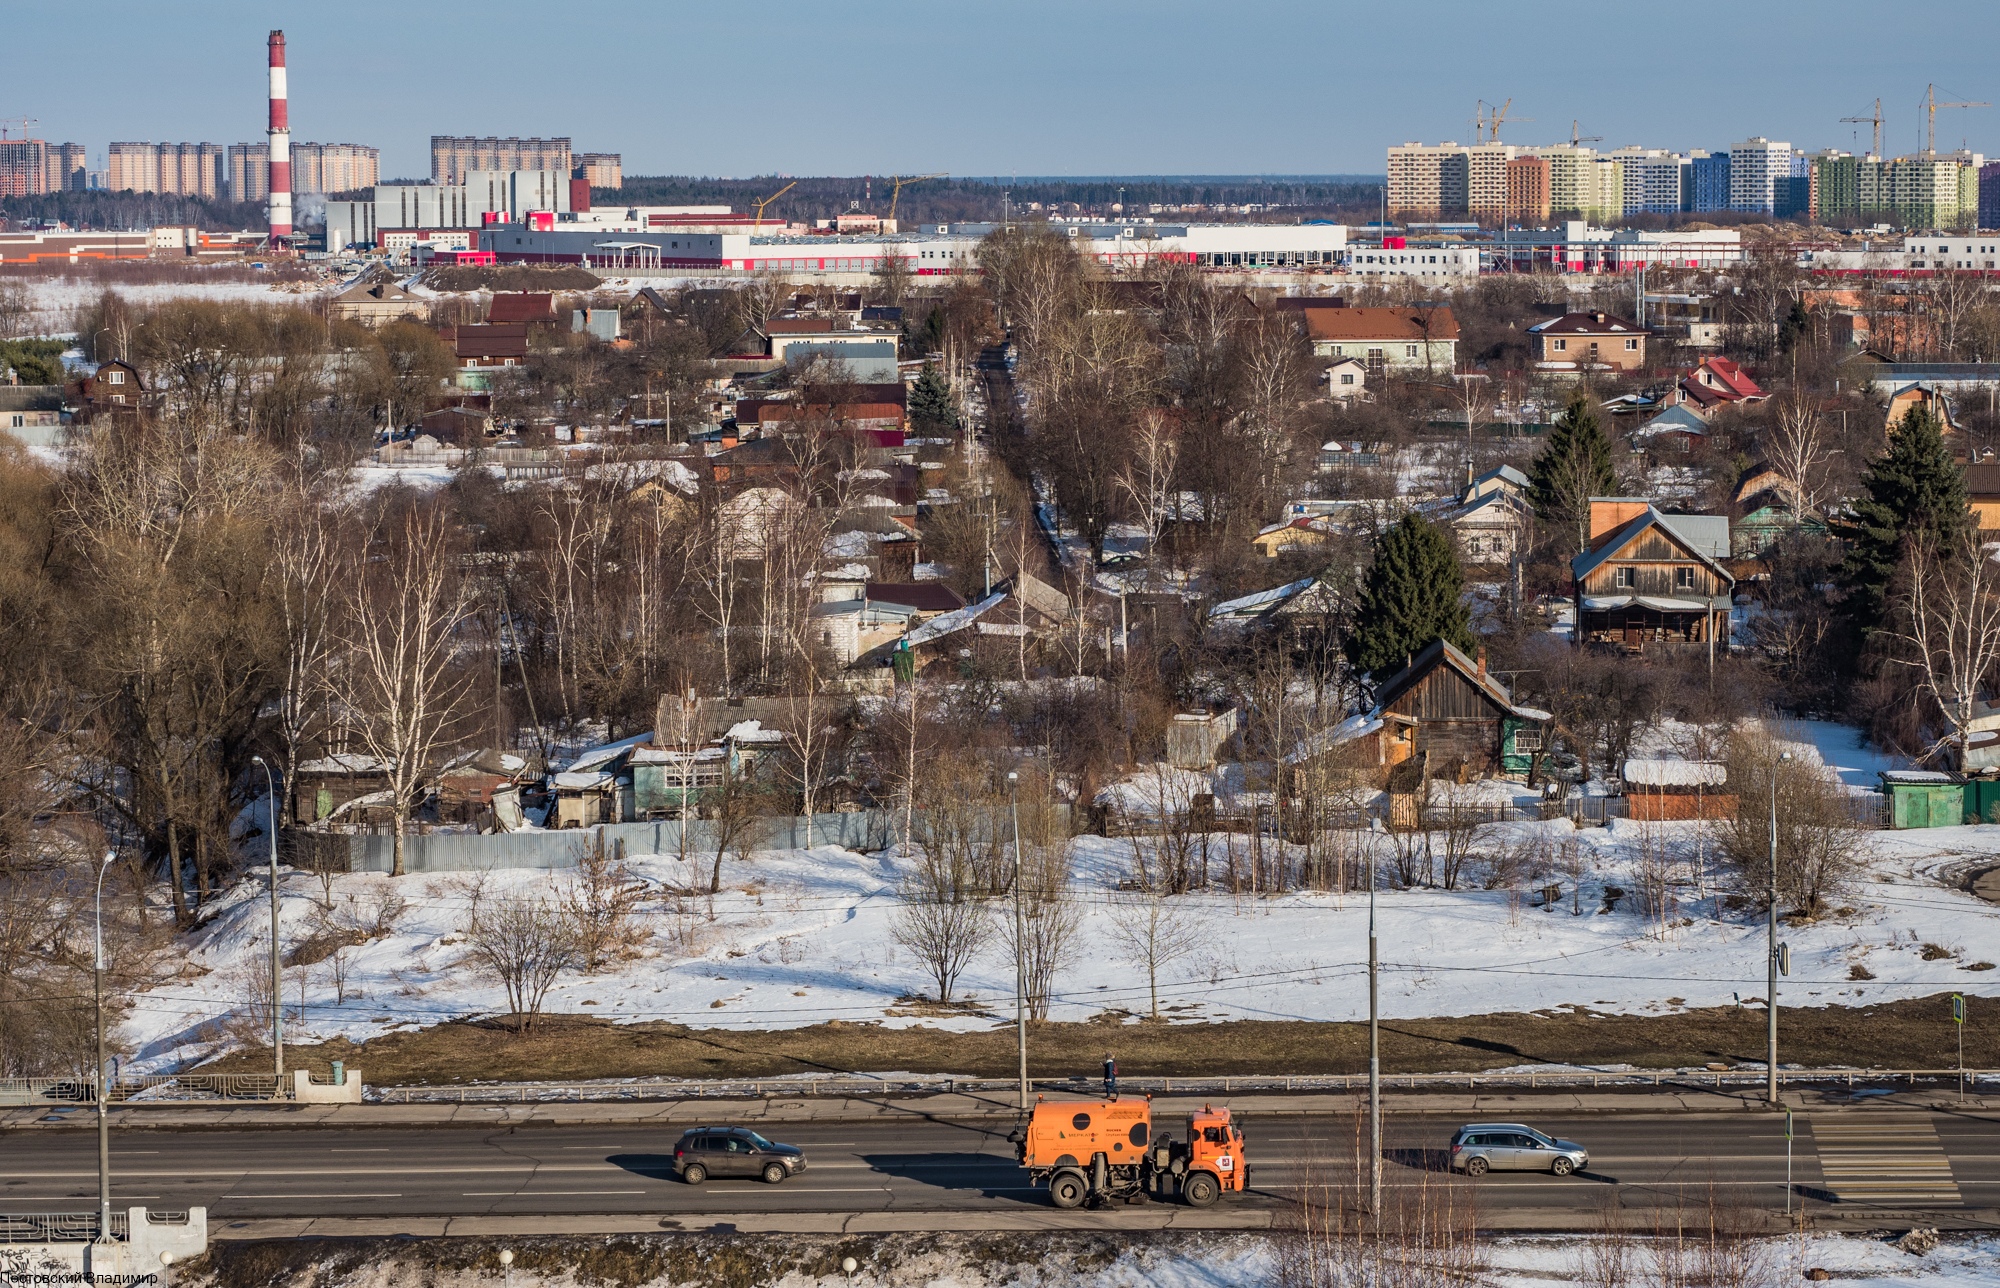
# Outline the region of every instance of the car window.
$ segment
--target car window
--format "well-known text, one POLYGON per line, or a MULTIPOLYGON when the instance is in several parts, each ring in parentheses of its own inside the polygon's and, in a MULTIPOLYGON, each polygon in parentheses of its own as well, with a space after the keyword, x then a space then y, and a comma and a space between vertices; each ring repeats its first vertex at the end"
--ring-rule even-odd
POLYGON ((747 1132, 746 1137, 755 1148, 768 1151, 774 1147, 771 1141, 754 1132, 747 1132))
POLYGON ((1462 1144, 1466 1146, 1484 1146, 1488 1144, 1488 1136, 1484 1133, 1470 1133, 1464 1137, 1462 1144))
POLYGON ((695 1152, 704 1152, 710 1150, 710 1137, 697 1135, 689 1138, 687 1145, 688 1149, 695 1152))
POLYGON ((1531 1149, 1540 1147, 1540 1143, 1533 1135, 1516 1134, 1512 1143, 1518 1148, 1527 1148, 1531 1149))
POLYGON ((750 1153, 750 1145, 748 1141, 741 1138, 732 1136, 727 1140, 727 1151, 733 1153, 750 1153))

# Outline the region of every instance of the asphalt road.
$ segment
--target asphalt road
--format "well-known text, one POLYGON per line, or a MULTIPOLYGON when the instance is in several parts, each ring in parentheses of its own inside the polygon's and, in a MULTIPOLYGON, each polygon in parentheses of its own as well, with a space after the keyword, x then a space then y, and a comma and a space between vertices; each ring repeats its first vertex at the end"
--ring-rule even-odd
MULTIPOLYGON (((670 1153, 677 1132, 614 1126, 433 1127, 299 1130, 119 1131, 113 1142, 114 1203, 172 1210, 205 1204, 212 1223, 282 1217, 540 1216, 626 1214, 685 1219, 690 1229, 719 1214, 958 1212, 1000 1214, 1048 1210, 1048 1201, 1013 1163, 1007 1125, 917 1121, 891 1124, 817 1123, 764 1131, 808 1150, 809 1170, 778 1186, 736 1179, 692 1187, 673 1180, 670 1153)), ((1535 1117, 1529 1125, 1587 1145, 1592 1167, 1570 1179, 1508 1172, 1472 1181, 1443 1170, 1453 1120, 1400 1115, 1386 1122, 1386 1184, 1396 1191, 1445 1185, 1489 1227, 1547 1224, 1552 1215, 1615 1206, 1641 1212, 1689 1203, 1782 1208, 1786 1201, 1786 1140, 1778 1117, 1736 1112, 1535 1117)), ((1799 1113, 1792 1162, 1792 1202, 1836 1215, 1915 1210, 1991 1215, 2000 1209, 2000 1118, 1902 1110, 1799 1113)), ((1355 1124, 1351 1118, 1261 1115, 1244 1119, 1253 1188, 1238 1208, 1276 1208, 1316 1181, 1348 1182, 1354 1175, 1355 1124)), ((0 1213, 88 1209, 96 1196, 95 1139, 89 1131, 35 1130, 0 1135, 0 1213)))

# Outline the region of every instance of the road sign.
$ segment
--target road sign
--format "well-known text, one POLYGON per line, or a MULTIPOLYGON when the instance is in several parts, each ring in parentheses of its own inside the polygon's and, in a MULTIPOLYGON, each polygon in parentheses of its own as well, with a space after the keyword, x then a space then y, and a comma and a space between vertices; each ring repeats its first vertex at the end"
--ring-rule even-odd
POLYGON ((1794 1139, 1793 1111, 1786 1109, 1785 1116, 1785 1136, 1788 1141, 1794 1139))
POLYGON ((1788 977, 1791 954, 1788 943, 1781 942, 1777 946, 1778 967, 1780 975, 1788 977))
POLYGON ((1965 1000, 1963 995, 1954 994, 1952 1000, 1954 1022, 1962 1025, 1965 1020, 1965 1000))

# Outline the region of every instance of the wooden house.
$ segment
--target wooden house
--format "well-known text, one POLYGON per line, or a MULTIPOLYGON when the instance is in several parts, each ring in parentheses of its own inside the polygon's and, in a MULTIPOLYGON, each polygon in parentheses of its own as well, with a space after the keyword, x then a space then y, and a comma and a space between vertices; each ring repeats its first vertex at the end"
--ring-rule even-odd
POLYGON ((1484 653, 1476 660, 1438 639, 1377 688, 1374 712, 1347 723, 1354 737, 1374 741, 1376 765, 1393 767, 1415 759, 1426 775, 1462 779, 1529 773, 1542 746, 1542 727, 1551 718, 1547 711, 1514 704, 1514 696, 1487 671, 1484 653))
POLYGON ((1731 557, 1729 523, 1727 516, 1663 514, 1642 498, 1591 498, 1589 549, 1572 559, 1575 619, 1574 639, 1577 644, 1617 644, 1635 652, 1650 644, 1712 646, 1718 632, 1726 632, 1735 579, 1721 562, 1731 557))
POLYGON ((1671 759, 1627 759, 1621 771, 1630 819, 1646 821, 1688 820, 1726 820, 1735 816, 1737 797, 1727 789, 1727 767, 1720 762, 1671 759))

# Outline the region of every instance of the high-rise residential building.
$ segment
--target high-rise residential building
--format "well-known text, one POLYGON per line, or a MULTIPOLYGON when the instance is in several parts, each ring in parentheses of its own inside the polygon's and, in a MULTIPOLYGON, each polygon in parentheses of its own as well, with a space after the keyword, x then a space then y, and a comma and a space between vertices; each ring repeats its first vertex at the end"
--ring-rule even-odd
POLYGON ((1981 229, 2000 229, 2000 162, 1988 162, 1977 168, 1977 203, 1978 225, 1981 229))
POLYGON ((1550 204, 1552 219, 1613 220, 1621 215, 1623 206, 1622 172, 1615 161, 1599 157, 1593 148, 1573 145, 1558 145, 1536 150, 1536 154, 1547 160, 1550 168, 1550 204))
POLYGON ((1450 142, 1432 146, 1413 142, 1388 148, 1386 204, 1391 217, 1437 218, 1466 212, 1469 148, 1450 142))
POLYGON ((46 144, 43 140, 0 138, 0 197, 20 197, 44 194, 47 190, 48 161, 46 144))
POLYGON ((49 192, 86 190, 87 185, 87 153, 84 145, 76 143, 48 144, 46 158, 46 188, 49 192))
POLYGON ((1722 211, 1730 209, 1732 174, 1731 154, 1727 151, 1712 153, 1697 151, 1690 158, 1691 178, 1691 203, 1686 208, 1696 212, 1722 211))
POLYGON ((109 150, 106 186, 112 190, 215 198, 223 195, 228 184, 226 147, 211 143, 154 143, 112 142, 109 150))
POLYGON ((574 168, 571 141, 568 137, 548 138, 433 136, 431 140, 432 182, 436 184, 456 184, 464 182, 466 175, 474 171, 532 171, 557 170, 567 177, 574 168))
POLYGON ((1622 200, 1624 213, 1676 213, 1683 208, 1683 158, 1665 150, 1630 147, 1616 150, 1608 155, 1622 166, 1623 185, 1622 200))
POLYGON ((1730 148, 1729 210, 1746 213, 1774 214, 1778 203, 1779 180, 1790 177, 1792 150, 1788 143, 1755 136, 1730 148))
POLYGON ((1505 216, 1508 220, 1545 226, 1551 217, 1550 170, 1548 161, 1541 156, 1523 155, 1510 160, 1506 166, 1507 201, 1505 216))
POLYGON ((616 190, 622 188, 622 158, 620 154, 606 153, 583 153, 577 155, 574 177, 584 179, 593 189, 609 189, 616 190))
POLYGON ((1465 213, 1473 218, 1497 221, 1505 217, 1507 209, 1507 166, 1519 150, 1515 146, 1497 143, 1475 144, 1467 150, 1465 213))
MULTIPOLYGON (((374 187, 379 181, 379 150, 361 144, 294 143, 290 146, 293 193, 345 193, 374 187)), ((268 197, 268 143, 233 144, 228 150, 228 179, 231 198, 238 201, 261 201, 268 197)))

